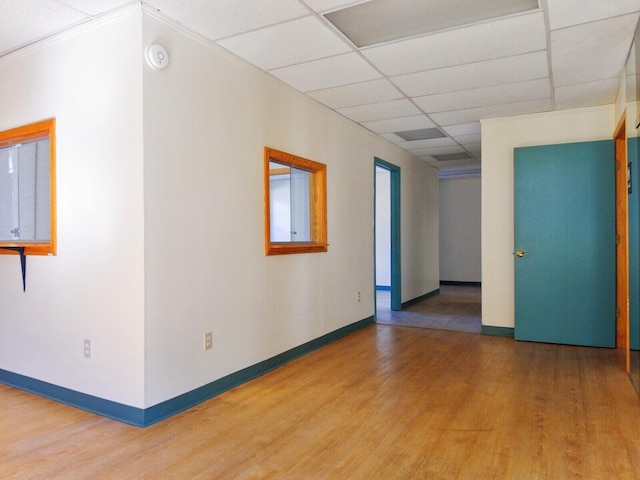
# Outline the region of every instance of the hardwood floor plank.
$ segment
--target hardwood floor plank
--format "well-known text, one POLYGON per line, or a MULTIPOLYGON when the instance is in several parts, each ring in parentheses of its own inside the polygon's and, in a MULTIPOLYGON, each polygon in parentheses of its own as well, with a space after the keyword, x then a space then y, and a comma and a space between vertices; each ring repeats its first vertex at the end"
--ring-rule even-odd
POLYGON ((622 367, 620 354, 614 350, 517 342, 508 338, 439 330, 373 325, 145 430, 86 413, 0 384, 0 478, 103 479, 386 479, 545 479, 602 478, 631 479, 640 477, 640 402, 622 367))

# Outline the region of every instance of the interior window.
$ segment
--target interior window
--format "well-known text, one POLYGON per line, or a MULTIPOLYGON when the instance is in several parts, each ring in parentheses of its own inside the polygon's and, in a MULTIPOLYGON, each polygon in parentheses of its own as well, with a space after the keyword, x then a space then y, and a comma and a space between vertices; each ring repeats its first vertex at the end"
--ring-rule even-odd
POLYGON ((265 251, 267 255, 298 253, 327 252, 326 213, 326 165, 266 147, 265 152, 265 251))
POLYGON ((15 253, 15 248, 23 248, 23 253, 31 255, 56 254, 55 197, 55 120, 48 120, 0 132, 0 253, 15 253))

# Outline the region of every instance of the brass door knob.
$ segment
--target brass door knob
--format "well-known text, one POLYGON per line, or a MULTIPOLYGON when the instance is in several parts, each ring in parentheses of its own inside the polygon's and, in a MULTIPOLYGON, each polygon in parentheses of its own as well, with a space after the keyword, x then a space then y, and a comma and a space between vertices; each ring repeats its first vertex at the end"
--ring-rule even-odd
POLYGON ((522 250, 518 250, 514 253, 519 257, 522 257, 530 255, 530 253, 522 250))

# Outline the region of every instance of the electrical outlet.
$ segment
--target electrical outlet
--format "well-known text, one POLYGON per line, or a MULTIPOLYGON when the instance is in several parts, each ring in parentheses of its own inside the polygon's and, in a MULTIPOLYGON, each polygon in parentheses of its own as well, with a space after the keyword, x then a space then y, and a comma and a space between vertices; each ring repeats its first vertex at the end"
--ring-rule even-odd
POLYGON ((212 349, 212 332, 205 332, 204 335, 204 350, 208 350, 212 349))
POLYGON ((91 358, 91 342, 89 339, 85 339, 84 342, 84 357, 87 358, 91 358))
POLYGON ((359 290, 357 293, 357 301, 360 302, 361 302, 361 293, 359 290))

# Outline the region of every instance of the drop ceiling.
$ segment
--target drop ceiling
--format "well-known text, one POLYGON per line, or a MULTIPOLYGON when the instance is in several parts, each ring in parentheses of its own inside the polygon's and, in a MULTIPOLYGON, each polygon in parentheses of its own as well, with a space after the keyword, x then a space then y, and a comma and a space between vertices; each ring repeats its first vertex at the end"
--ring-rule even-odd
POLYGON ((639 16, 640 0, 407 0, 144 0, 0 0, 0 57, 38 41, 133 4, 143 4, 236 55, 441 170, 444 175, 479 173, 481 169, 480 119, 610 104, 616 100, 619 82, 639 16), (386 37, 371 36, 378 31, 386 37), (430 132, 423 139, 419 132, 430 132))

